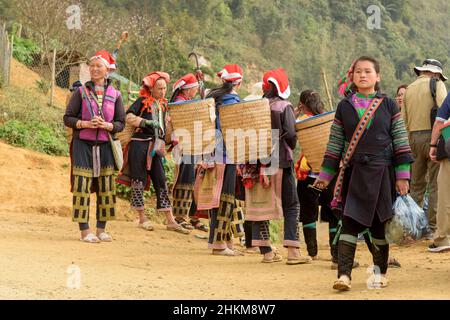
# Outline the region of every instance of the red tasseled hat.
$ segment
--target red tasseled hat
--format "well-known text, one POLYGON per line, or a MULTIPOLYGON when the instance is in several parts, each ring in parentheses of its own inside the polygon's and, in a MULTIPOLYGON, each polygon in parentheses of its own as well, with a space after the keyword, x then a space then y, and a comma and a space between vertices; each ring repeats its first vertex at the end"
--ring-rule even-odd
POLYGON ((175 83, 173 86, 173 91, 177 90, 178 89, 188 89, 196 87, 200 86, 199 85, 199 84, 196 77, 191 73, 185 75, 177 81, 175 83))
POLYGON ((228 82, 239 83, 243 78, 243 71, 241 67, 240 67, 236 64, 231 64, 227 65, 219 72, 217 74, 223 81, 228 82))
POLYGON ((111 70, 115 70, 116 69, 115 60, 109 52, 105 50, 99 50, 93 57, 92 56, 90 60, 98 59, 104 63, 107 68, 111 70))
POLYGON ((270 82, 277 88, 278 94, 281 98, 286 99, 290 96, 290 89, 288 77, 284 69, 279 67, 278 69, 271 70, 265 73, 263 77, 263 90, 266 91, 270 90, 270 82))

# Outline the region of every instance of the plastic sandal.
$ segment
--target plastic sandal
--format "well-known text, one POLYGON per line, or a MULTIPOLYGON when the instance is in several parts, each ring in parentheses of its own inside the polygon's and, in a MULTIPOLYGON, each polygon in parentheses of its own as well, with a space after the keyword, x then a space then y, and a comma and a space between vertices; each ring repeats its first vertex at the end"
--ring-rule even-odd
POLYGON ((335 281, 333 285, 333 289, 341 291, 347 291, 351 289, 351 283, 350 279, 346 276, 342 276, 337 280, 335 281))
POLYGON ((234 251, 236 255, 240 256, 244 256, 246 254, 238 249, 230 248, 229 249, 234 251))
POLYGON ((198 220, 196 221, 191 219, 190 222, 191 225, 196 229, 204 232, 208 232, 209 230, 209 229, 206 225, 202 223, 198 220))
POLYGON ((146 221, 142 223, 139 223, 138 227, 143 229, 147 231, 153 231, 154 229, 154 228, 151 223, 150 221, 146 221))
POLYGON ((108 234, 105 232, 103 232, 97 235, 97 236, 100 241, 105 242, 112 242, 112 237, 108 234))
POLYGON ((176 223, 178 224, 185 229, 189 230, 193 230, 194 228, 194 227, 191 223, 187 222, 184 218, 175 218, 176 223))
POLYGON ((81 241, 89 243, 100 243, 100 239, 95 235, 92 233, 87 234, 84 238, 80 238, 80 242, 81 241))
POLYGON ((380 276, 375 276, 372 278, 371 285, 374 288, 384 288, 388 286, 389 282, 385 275, 378 275, 380 276))
POLYGON ((237 251, 232 249, 226 248, 227 249, 219 250, 213 250, 212 254, 214 255, 225 256, 242 256, 243 254, 237 251))
POLYGON ((312 259, 308 256, 300 256, 297 258, 291 259, 287 259, 286 264, 289 265, 306 264, 307 264, 311 263, 312 259))
POLYGON ((273 258, 269 259, 263 258, 261 262, 264 263, 270 263, 279 262, 283 260, 282 256, 275 252, 274 251, 274 255, 273 258))
POLYGON ((180 225, 177 224, 176 226, 170 225, 169 225, 165 228, 170 231, 173 231, 178 232, 182 234, 189 234, 190 232, 189 230, 185 229, 180 225))

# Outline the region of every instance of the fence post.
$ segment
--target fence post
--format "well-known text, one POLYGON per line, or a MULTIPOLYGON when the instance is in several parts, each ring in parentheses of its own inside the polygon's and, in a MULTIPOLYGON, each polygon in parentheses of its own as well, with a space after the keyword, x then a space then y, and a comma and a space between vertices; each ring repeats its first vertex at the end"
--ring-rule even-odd
POLYGON ((20 22, 19 25, 17 32, 17 37, 21 38, 22 36, 22 25, 20 22))
POLYGON ((0 76, 4 85, 6 86, 9 85, 10 77, 11 50, 11 44, 8 37, 8 34, 6 30, 6 24, 4 23, 0 30, 0 76))
POLYGON ((11 35, 10 50, 9 62, 8 71, 8 75, 7 84, 9 85, 10 80, 11 76, 12 73, 11 73, 13 57, 14 43, 14 34, 11 35))
POLYGON ((56 49, 53 50, 53 55, 51 69, 51 87, 50 102, 50 106, 53 106, 54 98, 55 85, 56 61, 56 49))

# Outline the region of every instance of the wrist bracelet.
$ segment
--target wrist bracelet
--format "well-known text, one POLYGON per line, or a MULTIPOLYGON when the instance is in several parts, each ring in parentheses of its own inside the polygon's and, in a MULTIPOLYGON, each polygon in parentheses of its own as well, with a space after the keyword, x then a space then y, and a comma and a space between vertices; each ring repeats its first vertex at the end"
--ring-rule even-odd
POLYGON ((428 146, 436 148, 439 146, 436 144, 431 144, 428 146))

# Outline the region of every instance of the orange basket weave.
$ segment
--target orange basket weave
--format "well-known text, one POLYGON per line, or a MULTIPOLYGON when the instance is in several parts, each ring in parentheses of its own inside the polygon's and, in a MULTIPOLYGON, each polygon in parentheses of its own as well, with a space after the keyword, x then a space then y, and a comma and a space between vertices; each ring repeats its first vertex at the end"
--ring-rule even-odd
POLYGON ((256 100, 226 105, 219 108, 220 120, 221 127, 229 160, 236 164, 239 164, 269 157, 271 153, 272 145, 271 114, 269 102, 267 99, 256 100), (233 135, 227 136, 227 130, 233 130, 233 135), (232 142, 233 149, 227 144, 232 142), (252 132, 257 133, 252 136, 248 135, 252 132))
POLYGON ((305 120, 299 121, 296 122, 296 128, 298 140, 302 151, 313 171, 314 172, 320 172, 321 167, 329 138, 331 127, 336 113, 333 111, 327 113, 311 117, 305 120))
POLYGON ((123 151, 127 145, 131 140, 131 138, 136 128, 130 124, 126 123, 124 129, 120 132, 116 133, 116 137, 120 140, 123 151))
POLYGON ((172 121, 173 131, 182 130, 190 136, 190 143, 186 136, 177 136, 177 137, 184 154, 197 155, 210 153, 214 150, 215 140, 214 134, 206 138, 204 135, 207 131, 211 130, 212 133, 215 129, 215 101, 211 97, 210 99, 200 100, 192 100, 180 103, 169 103, 169 113, 172 121), (196 140, 194 134, 196 125, 197 127, 197 132, 201 132, 201 134, 196 140), (201 123, 201 131, 199 131, 200 127, 201 123))

